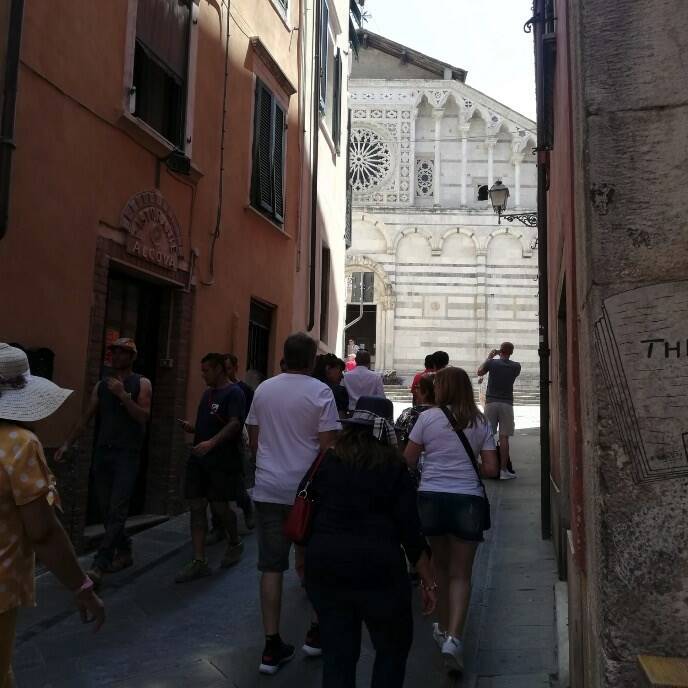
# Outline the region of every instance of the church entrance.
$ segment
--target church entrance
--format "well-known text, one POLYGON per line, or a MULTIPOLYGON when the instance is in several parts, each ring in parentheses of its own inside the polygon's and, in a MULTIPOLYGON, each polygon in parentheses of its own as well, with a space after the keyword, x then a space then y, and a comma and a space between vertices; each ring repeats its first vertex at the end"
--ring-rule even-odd
POLYGON ((346 321, 347 328, 345 333, 346 341, 346 351, 349 355, 353 340, 354 352, 359 349, 364 349, 370 352, 371 356, 371 361, 374 367, 376 355, 377 306, 369 304, 347 304, 346 321))

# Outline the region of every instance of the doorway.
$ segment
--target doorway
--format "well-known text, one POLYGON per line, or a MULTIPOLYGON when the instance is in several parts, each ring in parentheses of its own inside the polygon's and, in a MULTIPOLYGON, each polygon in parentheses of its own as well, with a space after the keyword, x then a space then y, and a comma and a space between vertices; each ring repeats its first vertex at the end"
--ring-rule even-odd
POLYGON ((345 336, 347 342, 352 338, 357 346, 370 352, 371 356, 371 362, 373 366, 375 362, 376 348, 377 306, 373 304, 367 304, 362 306, 362 315, 361 313, 361 304, 347 304, 346 323, 355 323, 346 329, 345 336))
MULTIPOLYGON (((136 342, 138 354, 133 366, 134 372, 150 379, 153 389, 151 419, 155 414, 156 375, 158 364, 162 305, 168 289, 121 272, 111 271, 108 276, 106 309, 104 325, 100 380, 110 373, 111 355, 107 347, 119 337, 132 337, 136 342)), ((145 512, 147 481, 149 465, 149 442, 150 422, 140 459, 139 472, 134 495, 131 501, 129 515, 139 515, 145 512)), ((89 482, 89 496, 87 516, 87 525, 103 522, 97 502, 92 470, 89 482)), ((98 428, 96 424, 96 438, 98 428)))

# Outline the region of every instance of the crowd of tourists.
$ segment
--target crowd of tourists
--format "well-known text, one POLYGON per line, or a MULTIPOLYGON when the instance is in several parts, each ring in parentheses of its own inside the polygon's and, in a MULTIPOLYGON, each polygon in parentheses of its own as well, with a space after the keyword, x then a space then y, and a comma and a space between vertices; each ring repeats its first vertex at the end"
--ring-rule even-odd
MULTIPOLYGON (((385 397, 381 375, 371 370, 371 353, 359 348, 351 366, 332 354, 317 355, 317 342, 299 332, 284 341, 282 373, 264 381, 255 390, 238 379, 238 359, 232 354, 208 353, 199 364, 205 385, 194 420, 177 419, 182 429, 192 437, 185 478, 193 556, 175 579, 182 584, 211 574, 205 547, 226 540, 221 567, 231 567, 241 560, 244 548, 237 511, 242 511, 245 527, 257 533, 259 588, 265 643, 258 670, 272 675, 295 657, 295 647, 280 636, 283 577, 292 558, 312 608, 302 650, 307 657, 322 657, 324 688, 353 688, 364 623, 376 651, 372 687, 402 687, 413 635, 412 600, 414 582, 420 591, 423 613, 437 617, 430 631, 449 670, 463 671, 463 640, 474 556, 491 519, 483 477, 512 478, 508 441, 513 432, 513 384, 520 371, 509 342, 492 351, 477 373, 489 376, 485 413, 478 410, 468 372, 449 365, 449 356, 442 350, 426 357, 425 367, 412 382, 413 405, 394 422, 394 404, 385 397)), ((55 454, 55 462, 69 460, 69 450, 94 417, 98 417, 92 471, 106 531, 88 571, 83 571, 54 510, 60 506, 56 483, 31 424, 52 415, 72 393, 30 373, 27 357, 21 350, 0 342, 0 688, 12 686, 10 666, 18 607, 34 605, 34 553, 74 595, 83 620, 101 628, 106 612, 97 592, 105 577, 133 565, 133 552, 125 527, 154 394, 149 380, 133 371, 138 349, 133 339, 123 338, 111 343, 111 371, 93 389, 86 411, 55 454)))

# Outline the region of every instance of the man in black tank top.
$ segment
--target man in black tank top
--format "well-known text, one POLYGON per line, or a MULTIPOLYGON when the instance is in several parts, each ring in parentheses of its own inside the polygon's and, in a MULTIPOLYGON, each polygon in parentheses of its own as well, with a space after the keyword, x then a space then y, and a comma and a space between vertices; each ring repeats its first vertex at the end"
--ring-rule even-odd
POLYGON ((55 454, 55 461, 63 461, 63 455, 83 432, 93 416, 97 414, 99 423, 93 462, 94 482, 105 529, 105 535, 96 554, 89 574, 97 585, 101 582, 103 574, 120 570, 132 564, 131 542, 125 530, 130 501, 135 489, 141 451, 150 414, 152 387, 148 379, 133 372, 132 366, 137 354, 135 342, 129 338, 120 338, 109 347, 112 354, 112 375, 104 377, 93 389, 88 408, 65 442, 55 454))

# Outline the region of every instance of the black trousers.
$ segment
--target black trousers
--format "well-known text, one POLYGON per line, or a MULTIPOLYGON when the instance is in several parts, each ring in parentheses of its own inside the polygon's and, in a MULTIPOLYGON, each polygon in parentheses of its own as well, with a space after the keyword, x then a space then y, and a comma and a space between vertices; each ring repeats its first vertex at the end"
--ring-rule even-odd
POLYGON ((371 684, 371 688, 403 688, 407 660, 413 637, 413 626, 410 584, 406 578, 385 589, 354 590, 317 585, 307 579, 305 588, 319 618, 323 657, 323 688, 356 688, 356 667, 360 655, 362 624, 366 624, 376 653, 371 684))
POLYGON ((94 458, 94 478, 101 514, 104 520, 105 534, 95 558, 95 565, 101 568, 107 568, 112 562, 116 550, 123 551, 131 551, 131 540, 126 534, 125 528, 129 510, 129 504, 135 490, 139 467, 140 451, 114 448, 97 447, 94 458))

